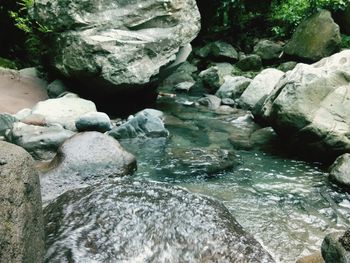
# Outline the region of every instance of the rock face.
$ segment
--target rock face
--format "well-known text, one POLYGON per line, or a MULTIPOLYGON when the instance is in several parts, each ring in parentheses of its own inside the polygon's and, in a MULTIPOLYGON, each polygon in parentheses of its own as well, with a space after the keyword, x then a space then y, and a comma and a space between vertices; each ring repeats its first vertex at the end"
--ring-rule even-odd
POLYGON ((129 88, 148 83, 152 76, 156 75, 161 67, 174 60, 179 48, 191 42, 199 32, 200 26, 200 17, 195 0, 183 1, 173 0, 169 1, 147 0, 130 0, 80 1, 76 0, 56 1, 39 0, 35 2, 33 13, 36 20, 41 24, 46 26, 53 31, 53 45, 50 49, 50 57, 52 66, 64 76, 83 83, 88 88, 96 89, 100 87, 109 88, 129 88))
POLYGON ((34 167, 34 162, 28 153, 20 147, 4 142, 0 142, 0 183, 1 187, 0 198, 0 262, 15 263, 21 262, 36 263, 42 262, 44 251, 44 234, 43 219, 39 179, 38 175, 34 167))
POLYGON ((341 40, 340 34, 339 27, 333 20, 330 12, 325 10, 321 10, 321 11, 312 16, 301 23, 296 30, 292 38, 289 43, 288 42, 283 51, 287 54, 291 56, 295 56, 305 60, 312 61, 316 61, 320 59, 331 55, 340 50, 340 46, 341 40))
POLYGON ((263 107, 264 116, 274 129, 280 134, 292 139, 294 143, 300 143, 303 149, 310 148, 317 151, 318 157, 330 155, 338 156, 346 152, 350 152, 350 140, 349 136, 350 128, 350 87, 349 83, 350 65, 350 50, 346 50, 324 59, 312 65, 298 64, 294 70, 287 72, 285 76, 276 86, 274 90, 266 101, 263 107))
POLYGON ((224 206, 213 200, 190 193, 180 188, 159 183, 149 182, 120 180, 83 189, 67 192, 44 210, 46 225, 46 243, 48 247, 44 262, 58 262, 62 261, 77 262, 175 262, 260 262, 264 263, 275 262, 251 236, 247 235, 224 206))
POLYGON ((337 158, 333 165, 330 168, 330 179, 335 182, 341 185, 344 185, 348 187, 350 186, 350 154, 346 153, 337 158))
POLYGON ((29 125, 19 122, 14 124, 13 128, 6 136, 7 141, 13 143, 22 147, 28 151, 35 159, 42 160, 48 160, 54 157, 59 146, 67 139, 74 135, 74 132, 65 129, 61 126, 57 125, 46 127, 39 126, 29 125))
POLYGON ((124 139, 135 138, 139 137, 142 138, 146 138, 167 137, 169 134, 168 130, 165 127, 162 118, 163 114, 161 111, 150 109, 146 109, 139 112, 125 123, 120 126, 113 128, 108 134, 113 137, 117 139, 124 139))
POLYGON ((262 105, 267 97, 284 74, 282 71, 275 69, 265 69, 254 78, 253 80, 245 90, 239 99, 239 105, 243 108, 249 109, 254 111, 252 112, 259 112, 262 105))
POLYGON ((65 141, 59 149, 55 157, 48 166, 49 170, 41 177, 42 185, 42 193, 44 202, 54 198, 63 192, 72 189, 88 185, 102 179, 104 180, 109 177, 118 177, 131 174, 136 170, 136 160, 134 156, 123 149, 119 142, 109 136, 96 132, 80 133, 65 141))
POLYGON ((327 235, 323 241, 321 249, 322 255, 325 261, 325 263, 350 263, 350 232, 349 230, 344 233, 332 233, 327 235))

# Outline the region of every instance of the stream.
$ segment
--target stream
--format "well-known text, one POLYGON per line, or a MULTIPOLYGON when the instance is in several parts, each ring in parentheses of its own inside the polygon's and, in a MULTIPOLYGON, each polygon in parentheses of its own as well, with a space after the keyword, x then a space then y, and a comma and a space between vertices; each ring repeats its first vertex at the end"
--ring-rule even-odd
POLYGON ((324 236, 330 232, 345 230, 349 226, 350 212, 350 201, 349 194, 329 182, 327 174, 319 163, 309 163, 287 155, 277 146, 270 146, 268 151, 256 149, 236 149, 229 143, 228 138, 233 135, 239 138, 245 134, 255 125, 247 113, 240 111, 229 114, 218 114, 212 111, 182 104, 189 104, 186 97, 179 97, 174 99, 166 98, 158 100, 158 108, 166 114, 166 126, 172 136, 168 139, 150 139, 145 141, 125 140, 121 141, 124 147, 135 155, 138 161, 138 169, 134 177, 139 180, 156 181, 165 182, 183 187, 192 192, 211 197, 223 202, 232 214, 245 230, 254 236, 273 257, 278 262, 294 262, 298 258, 319 250, 324 236), (205 158, 219 151, 234 151, 236 165, 232 167, 223 165, 222 171, 204 162, 205 158), (184 149, 195 149, 193 154, 184 149), (183 161, 186 157, 190 159, 187 163, 183 161))

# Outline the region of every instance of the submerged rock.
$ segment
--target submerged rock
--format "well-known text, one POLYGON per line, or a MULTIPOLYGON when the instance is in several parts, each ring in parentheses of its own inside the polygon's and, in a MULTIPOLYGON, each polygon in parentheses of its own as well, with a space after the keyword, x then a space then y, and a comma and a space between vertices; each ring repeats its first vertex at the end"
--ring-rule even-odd
POLYGON ((43 200, 46 202, 56 197, 65 191, 72 189, 82 187, 94 183, 99 180, 104 180, 109 177, 118 177, 132 174, 136 169, 136 160, 134 156, 122 148, 118 141, 107 135, 102 134, 98 132, 86 132, 80 133, 65 141, 59 149, 55 157, 48 166, 48 171, 41 176, 43 200))
POLYGON ((152 76, 158 74, 160 68, 174 60, 179 48, 191 42, 196 36, 200 28, 200 15, 195 0, 176 1, 139 0, 133 1, 117 0, 95 1, 91 0, 83 1, 70 0, 66 1, 56 1, 39 0, 34 3, 34 19, 54 32, 49 35, 53 44, 50 48, 48 54, 52 66, 60 73, 66 77, 71 78, 83 84, 87 88, 99 92, 101 88, 116 90, 126 89, 136 90, 137 86, 149 83, 152 76))
POLYGON ((350 128, 350 84, 349 80, 350 68, 350 50, 346 50, 311 65, 299 64, 293 70, 286 73, 284 78, 280 80, 265 102, 262 110, 265 118, 278 133, 286 137, 291 141, 293 145, 302 147, 302 149, 309 149, 314 152, 317 158, 338 156, 346 152, 350 152, 350 140, 349 136, 350 128))
POLYGON ((0 262, 13 263, 21 262, 36 263, 42 262, 44 251, 44 233, 43 218, 39 178, 34 166, 34 162, 28 153, 22 148, 9 143, 0 141, 0 183, 1 187, 0 196, 0 262))
POLYGON ((132 262, 248 262, 265 263, 274 262, 270 255, 265 251, 257 241, 245 232, 224 206, 216 201, 191 193, 183 189, 165 184, 150 182, 119 180, 87 188, 68 192, 61 196, 56 201, 45 208, 46 234, 47 249, 45 258, 45 262, 132 262))
POLYGON ((322 10, 303 21, 297 28, 290 41, 285 45, 284 52, 288 55, 311 61, 315 61, 331 55, 340 50, 341 39, 340 35, 339 26, 333 21, 330 11, 322 10))
POLYGON ((20 146, 27 150, 35 159, 42 160, 48 160, 54 157, 60 145, 67 139, 74 135, 74 132, 65 129, 59 125, 55 125, 47 127, 28 125, 20 122, 16 122, 13 127, 6 135, 6 140, 10 142, 20 146))
POLYGON ((141 137, 145 138, 150 137, 148 138, 167 137, 169 134, 168 130, 165 127, 162 119, 163 113, 160 111, 151 109, 147 109, 137 113, 134 117, 132 117, 125 123, 120 126, 114 128, 108 132, 109 135, 117 139, 124 139, 141 137))
POLYGON ((337 158, 336 160, 330 168, 330 179, 335 182, 341 185, 345 186, 350 187, 350 154, 346 153, 337 158))

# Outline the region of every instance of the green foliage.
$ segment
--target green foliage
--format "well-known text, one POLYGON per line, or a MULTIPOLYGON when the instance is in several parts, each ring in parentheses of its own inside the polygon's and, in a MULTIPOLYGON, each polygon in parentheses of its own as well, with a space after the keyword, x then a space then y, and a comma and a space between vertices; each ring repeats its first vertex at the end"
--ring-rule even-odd
POLYGON ((13 69, 17 69, 16 63, 10 60, 0 57, 0 67, 13 69))
POLYGON ((272 31, 276 36, 281 37, 289 37, 293 32, 297 26, 301 21, 303 19, 314 13, 319 9, 323 8, 332 11, 344 9, 349 2, 349 0, 281 0, 274 0, 272 3, 269 19, 272 25, 272 31))
POLYGON ((341 48, 350 48, 350 36, 348 35, 346 35, 342 34, 341 37, 342 37, 341 40, 341 48))

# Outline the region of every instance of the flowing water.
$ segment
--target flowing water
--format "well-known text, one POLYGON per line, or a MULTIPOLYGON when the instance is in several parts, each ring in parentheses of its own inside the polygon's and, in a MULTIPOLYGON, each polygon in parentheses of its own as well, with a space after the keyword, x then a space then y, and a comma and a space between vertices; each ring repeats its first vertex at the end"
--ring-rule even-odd
POLYGON ((343 230, 350 226, 350 199, 348 194, 328 181, 327 175, 318 164, 306 162, 287 157, 278 151, 246 150, 234 149, 228 140, 229 136, 247 133, 254 125, 246 113, 238 112, 226 115, 217 114, 194 107, 177 104, 172 101, 161 100, 158 107, 167 114, 167 126, 172 136, 168 139, 153 139, 145 141, 122 141, 123 146, 136 155, 138 162, 138 170, 135 175, 138 179, 160 181, 182 186, 193 192, 213 197, 223 202, 240 224, 259 241, 274 257, 277 262, 294 262, 298 257, 309 254, 319 249, 324 236, 330 232, 343 230), (233 167, 223 165, 223 172, 216 168, 223 163, 217 163, 214 170, 210 170, 210 163, 197 163, 209 156, 209 162, 217 157, 213 156, 218 150, 227 151, 234 151, 236 159, 233 167), (196 159, 195 154, 188 153, 183 149, 197 149, 200 156, 196 159), (183 162, 187 158, 191 159, 187 162, 183 162))

